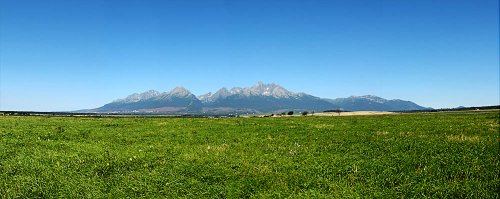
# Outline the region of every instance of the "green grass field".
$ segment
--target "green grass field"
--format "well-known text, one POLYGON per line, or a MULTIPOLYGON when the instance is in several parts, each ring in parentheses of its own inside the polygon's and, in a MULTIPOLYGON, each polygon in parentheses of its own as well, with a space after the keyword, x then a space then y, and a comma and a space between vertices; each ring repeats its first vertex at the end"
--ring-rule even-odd
POLYGON ((0 116, 0 192, 2 198, 87 198, 104 197, 109 198, 136 197, 159 198, 330 198, 334 197, 391 198, 429 197, 444 198, 499 198, 499 112, 494 110, 485 112, 427 113, 375 116, 256 118, 230 118, 220 119, 198 118, 99 118, 31 116, 0 116))

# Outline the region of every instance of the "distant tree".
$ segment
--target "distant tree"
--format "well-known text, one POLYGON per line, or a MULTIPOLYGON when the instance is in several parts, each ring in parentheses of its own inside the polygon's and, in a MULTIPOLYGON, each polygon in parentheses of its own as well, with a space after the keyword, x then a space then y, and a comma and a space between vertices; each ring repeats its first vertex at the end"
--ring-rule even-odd
POLYGON ((337 112, 340 117, 340 113, 343 111, 339 108, 338 108, 335 110, 336 114, 337 112))
POLYGON ((290 111, 286 114, 289 115, 293 115, 295 113, 292 111, 290 111))
POLYGON ((301 114, 303 115, 301 116, 305 116, 309 113, 307 111, 303 111, 301 114))

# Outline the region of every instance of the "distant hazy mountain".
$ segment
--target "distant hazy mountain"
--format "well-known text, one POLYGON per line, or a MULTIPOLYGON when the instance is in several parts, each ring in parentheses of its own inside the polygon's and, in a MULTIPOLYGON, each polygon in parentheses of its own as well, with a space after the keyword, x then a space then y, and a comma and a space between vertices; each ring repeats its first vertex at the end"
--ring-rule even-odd
POLYGON ((90 112, 118 112, 123 113, 132 112, 155 113, 167 113, 180 114, 184 113, 209 114, 246 113, 263 113, 282 112, 291 110, 296 111, 320 111, 336 109, 340 109, 352 111, 389 111, 412 110, 422 110, 426 108, 409 101, 397 100, 389 100, 374 96, 369 95, 363 96, 354 96, 346 98, 328 99, 324 99, 303 93, 294 93, 276 84, 266 84, 259 82, 253 86, 247 88, 235 87, 230 89, 222 88, 214 93, 208 93, 197 97, 183 87, 177 87, 170 91, 162 93, 152 90, 141 93, 135 93, 124 98, 116 100, 99 108, 88 110, 90 112))
POLYGON ((346 110, 353 111, 394 111, 415 110, 421 110, 430 109, 418 105, 410 101, 398 100, 400 99, 389 100, 375 96, 369 95, 365 95, 363 96, 352 96, 347 98, 327 99, 325 100, 331 103, 346 110))

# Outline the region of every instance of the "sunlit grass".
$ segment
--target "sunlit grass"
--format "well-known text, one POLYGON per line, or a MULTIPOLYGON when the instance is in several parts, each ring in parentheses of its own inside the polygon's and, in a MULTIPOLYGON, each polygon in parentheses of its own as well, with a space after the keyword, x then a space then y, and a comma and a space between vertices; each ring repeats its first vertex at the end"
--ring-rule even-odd
POLYGON ((84 118, 62 117, 24 117, 0 116, 0 191, 2 198, 41 198, 147 197, 151 198, 202 197, 212 198, 217 197, 233 198, 252 197, 282 198, 291 197, 377 197, 382 198, 409 197, 488 198, 498 198, 499 177, 499 112, 413 114, 374 116, 325 117, 247 118, 210 119, 206 118, 84 118))

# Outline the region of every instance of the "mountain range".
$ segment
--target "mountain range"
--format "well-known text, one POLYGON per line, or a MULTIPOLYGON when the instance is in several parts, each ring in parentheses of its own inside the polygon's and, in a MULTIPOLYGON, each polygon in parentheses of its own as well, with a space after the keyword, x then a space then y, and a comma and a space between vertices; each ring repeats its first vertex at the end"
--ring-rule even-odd
POLYGON ((287 111, 320 111, 341 109, 348 111, 393 111, 420 110, 431 109, 420 106, 410 101, 406 101, 397 99, 393 100, 389 100, 370 95, 360 96, 352 96, 347 98, 327 99, 314 96, 304 93, 297 93, 289 91, 276 83, 266 84, 259 82, 254 85, 246 88, 236 87, 230 89, 222 88, 214 93, 210 92, 204 95, 196 96, 183 87, 179 86, 168 92, 161 93, 155 90, 151 90, 141 93, 134 93, 122 99, 118 99, 101 107, 84 111, 89 112, 118 113, 155 113, 178 114, 228 114, 232 113, 236 114, 249 113, 279 113, 287 111))

